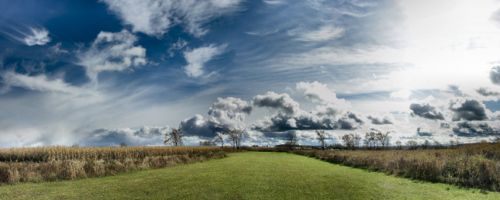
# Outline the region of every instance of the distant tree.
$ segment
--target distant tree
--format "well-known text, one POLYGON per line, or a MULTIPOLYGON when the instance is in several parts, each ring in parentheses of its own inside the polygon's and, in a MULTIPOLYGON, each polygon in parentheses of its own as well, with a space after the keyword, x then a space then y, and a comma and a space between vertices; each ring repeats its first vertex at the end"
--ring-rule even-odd
POLYGON ((426 149, 430 147, 430 142, 427 140, 426 139, 422 145, 422 147, 426 149))
POLYGON ((380 132, 379 132, 377 137, 379 141, 379 142, 382 146, 383 147, 388 147, 390 144, 390 132, 386 132, 385 134, 380 132))
POLYGON ((398 149, 401 149, 402 147, 402 142, 398 140, 397 142, 396 140, 396 145, 398 149))
POLYGON ((169 145, 169 144, 173 146, 182 146, 182 139, 183 135, 181 130, 179 129, 173 128, 171 131, 166 133, 165 135, 164 144, 169 145))
POLYGON ((326 146, 326 134, 324 130, 316 130, 317 139, 320 143, 322 149, 324 150, 326 146))
POLYGON ((118 145, 121 147, 127 147, 128 146, 127 143, 123 142, 122 142, 118 145))
POLYGON ((212 141, 208 140, 204 140, 199 142, 199 146, 215 146, 216 144, 212 141))
POLYGON ((382 134, 379 130, 375 129, 370 129, 370 131, 366 133, 365 132, 365 137, 364 142, 366 147, 371 148, 377 147, 379 142, 379 138, 381 138, 380 134, 381 135, 382 134))
POLYGON ((284 145, 288 147, 290 149, 294 148, 295 145, 296 147, 298 140, 295 132, 288 132, 286 136, 287 138, 287 140, 284 145))
POLYGON ((360 135, 356 134, 354 134, 353 137, 354 147, 359 147, 362 139, 360 135))
POLYGON ((350 134, 346 134, 341 137, 341 139, 346 147, 352 149, 354 149, 356 146, 356 135, 351 133, 350 134))
POLYGON ((289 132, 287 135, 287 144, 292 145, 296 145, 298 140, 297 137, 296 133, 294 132, 289 132))
POLYGON ((225 147, 224 146, 225 137, 223 133, 217 132, 216 135, 213 140, 215 142, 213 143, 217 143, 221 144, 221 148, 225 147))
POLYGON ((412 149, 417 147, 418 145, 418 143, 417 142, 413 140, 408 140, 410 141, 406 141, 408 142, 406 143, 408 147, 412 149))
POLYGON ((238 149, 240 148, 242 139, 243 139, 244 132, 243 130, 233 129, 234 130, 229 130, 227 133, 230 140, 232 144, 233 148, 238 149))

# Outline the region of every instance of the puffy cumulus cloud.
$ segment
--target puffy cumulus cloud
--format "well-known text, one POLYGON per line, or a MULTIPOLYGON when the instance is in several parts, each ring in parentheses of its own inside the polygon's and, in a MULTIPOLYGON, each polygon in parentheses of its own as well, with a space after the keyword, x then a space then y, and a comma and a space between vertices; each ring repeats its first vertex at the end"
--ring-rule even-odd
POLYGON ((25 36, 23 40, 26 45, 31 46, 39 45, 41 46, 46 44, 50 42, 51 40, 49 33, 46 29, 42 28, 30 28, 30 32, 25 34, 25 36))
POLYGON ((492 96, 500 96, 500 92, 490 90, 486 88, 480 87, 482 88, 477 89, 476 92, 483 96, 487 97, 492 96))
POLYGON ((203 47, 197 48, 190 50, 184 52, 184 57, 188 65, 184 66, 184 70, 187 76, 195 78, 202 76, 205 74, 204 68, 206 63, 213 59, 214 57, 219 55, 223 53, 227 45, 215 46, 217 45, 210 45, 203 47))
POLYGON ((4 84, 10 87, 19 87, 31 90, 43 92, 52 92, 70 94, 76 95, 85 94, 91 94, 92 92, 88 90, 70 85, 66 83, 61 79, 50 79, 44 74, 39 75, 35 76, 31 76, 20 74, 13 72, 7 72, 0 75, 3 80, 4 84))
POLYGON ((96 82, 100 72, 109 71, 123 71, 135 67, 143 66, 147 63, 146 58, 146 49, 139 45, 135 45, 138 38, 125 29, 120 32, 107 32, 101 31, 93 42, 90 48, 82 52, 78 55, 79 59, 79 64, 85 67, 88 77, 94 82, 96 82))
POLYGON ((335 127, 336 129, 353 130, 358 128, 364 123, 356 114, 349 112, 348 112, 337 121, 337 123, 335 127))
POLYGON ((256 130, 267 132, 277 131, 278 132, 293 130, 312 130, 321 129, 330 130, 339 129, 350 130, 359 128, 363 124, 363 120, 354 113, 341 111, 337 107, 337 101, 345 105, 349 103, 344 100, 337 99, 335 93, 328 89, 327 85, 317 82, 299 82, 296 86, 296 90, 303 94, 307 98, 317 103, 321 103, 315 109, 309 112, 301 109, 299 104, 286 93, 279 94, 271 91, 261 95, 257 95, 252 99, 254 106, 259 107, 263 107, 275 109, 280 112, 263 120, 258 121, 251 127, 256 130))
POLYGON ((259 107, 263 107, 275 109, 282 111, 289 115, 298 114, 301 110, 298 103, 290 97, 287 93, 282 93, 280 94, 270 91, 263 95, 256 95, 253 99, 252 101, 255 106, 259 107))
POLYGON ((300 82, 296 84, 296 90, 301 93, 305 95, 305 97, 315 102, 318 102, 322 104, 330 104, 336 107, 341 108, 349 108, 350 106, 349 102, 343 99, 338 99, 335 92, 329 88, 326 84, 321 83, 317 81, 313 81, 315 82, 300 82))
POLYGON ((138 32, 142 32, 149 35, 160 36, 167 32, 170 27, 177 25, 183 25, 188 32, 196 36, 202 36, 209 31, 203 25, 215 18, 232 13, 238 10, 241 0, 192 0, 174 1, 152 0, 101 0, 107 4, 109 9, 119 16, 123 23, 132 26, 133 31, 138 32))
POLYGON ((490 72, 490 80, 495 84, 500 85, 500 66, 496 66, 492 68, 490 72))
POLYGON ((414 115, 428 119, 435 120, 444 120, 444 117, 442 113, 437 111, 436 108, 428 104, 423 104, 413 103, 410 106, 411 111, 412 109, 412 115, 414 115))
POLYGON ((219 129, 217 125, 212 121, 199 114, 196 114, 195 116, 182 120, 179 126, 183 133, 187 135, 195 135, 203 137, 213 137, 217 131, 221 131, 223 129, 219 129))
POLYGON ((393 124, 393 122, 389 119, 385 117, 384 118, 380 118, 372 116, 368 116, 367 118, 371 121, 372 124, 378 125, 393 124))
POLYGON ((97 129, 93 131, 86 137, 82 139, 79 143, 80 145, 89 146, 118 146, 123 144, 131 146, 138 146, 159 145, 163 145, 163 139, 164 135, 170 131, 170 127, 143 127, 136 129, 129 128, 119 129, 97 129))
POLYGON ((190 135, 194 135, 204 137, 211 137, 215 136, 215 133, 221 131, 225 131, 233 129, 239 129, 241 130, 246 128, 244 122, 246 116, 250 114, 252 110, 252 106, 247 102, 238 98, 230 97, 224 98, 219 98, 212 105, 209 109, 207 119, 203 116, 198 114, 194 116, 181 121, 180 128, 185 134, 190 135))
POLYGON ((319 129, 330 130, 340 129, 345 130, 351 130, 359 128, 363 123, 363 122, 356 114, 348 112, 341 116, 325 115, 319 115, 318 113, 310 112, 301 112, 300 114, 294 115, 290 115, 283 113, 279 113, 264 120, 259 121, 252 125, 252 129, 265 132, 278 132, 294 130, 315 130, 319 129))
POLYGON ((208 115, 213 122, 221 127, 225 129, 245 129, 243 122, 245 120, 246 116, 250 114, 252 110, 252 106, 247 102, 241 99, 232 97, 228 97, 226 98, 218 98, 216 102, 209 108, 208 115))
POLYGON ((461 122, 456 124, 456 126, 452 129, 455 134, 461 136, 473 137, 476 136, 487 136, 500 135, 500 129, 497 127, 493 127, 488 124, 489 123, 483 122, 474 122, 464 121, 466 122, 461 122))
POLYGON ((483 103, 473 99, 461 99, 454 101, 450 102, 450 106, 449 108, 453 113, 453 121, 465 120, 469 121, 478 120, 484 120, 488 119, 487 112, 486 114, 486 109, 483 103))

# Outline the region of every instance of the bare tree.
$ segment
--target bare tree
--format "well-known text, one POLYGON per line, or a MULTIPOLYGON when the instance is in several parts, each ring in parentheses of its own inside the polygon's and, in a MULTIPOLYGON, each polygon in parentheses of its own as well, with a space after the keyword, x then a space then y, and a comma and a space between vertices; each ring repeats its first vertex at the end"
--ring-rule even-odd
POLYGON ((285 144, 289 146, 293 146, 297 145, 297 140, 298 140, 295 132, 291 132, 287 133, 287 142, 285 144))
POLYGON ((397 142, 396 140, 396 145, 398 149, 401 149, 402 147, 402 142, 398 140, 397 142))
POLYGON ((369 132, 365 133, 365 137, 364 142, 366 147, 371 148, 375 147, 379 144, 376 143, 378 142, 377 135, 377 134, 381 132, 375 129, 371 129, 369 132))
POLYGON ((360 147, 360 144, 362 139, 360 135, 356 134, 354 134, 353 137, 354 147, 360 147))
POLYGON ((383 133, 378 133, 380 134, 379 139, 382 146, 383 147, 388 147, 390 144, 390 132, 386 132, 385 134, 383 133))
POLYGON ((225 139, 224 134, 223 134, 219 132, 217 132, 215 137, 214 138, 214 143, 219 143, 221 144, 221 148, 225 147, 224 146, 224 143, 225 139))
POLYGON ((204 140, 199 142, 199 146, 216 146, 216 145, 213 141, 209 140, 204 140))
POLYGON ((326 134, 324 130, 316 130, 316 132, 317 138, 320 143, 322 149, 324 150, 326 146, 326 141, 325 143, 326 138, 326 134))
POLYGON ((169 144, 173 146, 182 146, 182 139, 183 135, 181 130, 179 129, 173 128, 171 131, 166 133, 165 135, 164 144, 168 145, 169 144))
POLYGON ((233 148, 239 149, 240 145, 241 145, 241 141, 243 138, 244 132, 243 130, 233 129, 234 130, 229 130, 228 133, 229 138, 232 144, 233 148))
POLYGON ((410 141, 406 141, 408 142, 406 143, 409 148, 412 149, 416 148, 418 145, 418 143, 417 142, 413 140, 408 140, 410 141))
POLYGON ((354 134, 350 133, 352 134, 346 134, 341 137, 342 140, 344 144, 347 148, 349 148, 353 149, 355 146, 354 134))

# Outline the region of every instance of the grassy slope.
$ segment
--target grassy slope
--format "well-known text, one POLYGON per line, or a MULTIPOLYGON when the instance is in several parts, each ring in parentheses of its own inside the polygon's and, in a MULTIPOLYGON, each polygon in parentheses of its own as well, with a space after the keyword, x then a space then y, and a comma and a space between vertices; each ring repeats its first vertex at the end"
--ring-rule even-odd
POLYGON ((376 173, 331 164, 314 159, 285 153, 269 153, 247 152, 232 154, 227 158, 169 168, 136 172, 109 177, 46 183, 32 183, 4 186, 0 186, 0 199, 148 199, 294 199, 500 199, 500 193, 490 192, 484 195, 477 190, 467 190, 448 185, 417 182, 376 173))

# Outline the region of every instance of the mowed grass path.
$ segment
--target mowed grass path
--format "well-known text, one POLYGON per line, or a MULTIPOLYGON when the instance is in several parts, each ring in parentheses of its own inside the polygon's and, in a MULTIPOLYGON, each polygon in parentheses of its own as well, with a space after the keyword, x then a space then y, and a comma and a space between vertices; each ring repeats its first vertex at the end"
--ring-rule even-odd
POLYGON ((205 162, 160 169, 135 172, 108 177, 83 179, 75 181, 66 181, 43 183, 32 183, 0 186, 0 199, 427 199, 500 199, 500 193, 490 192, 484 194, 474 189, 461 189, 451 185, 419 182, 372 172, 332 164, 311 158, 284 153, 245 152, 232 154, 227 158, 213 160, 205 162))

